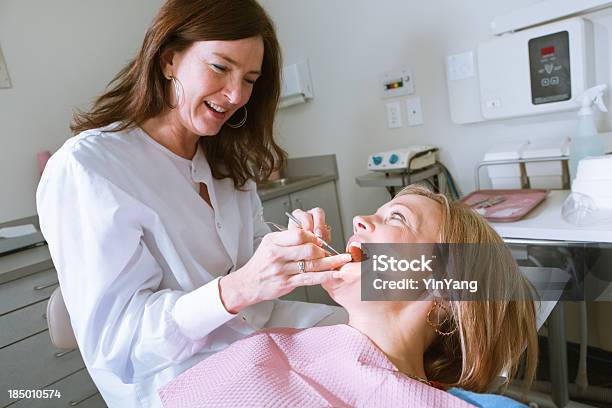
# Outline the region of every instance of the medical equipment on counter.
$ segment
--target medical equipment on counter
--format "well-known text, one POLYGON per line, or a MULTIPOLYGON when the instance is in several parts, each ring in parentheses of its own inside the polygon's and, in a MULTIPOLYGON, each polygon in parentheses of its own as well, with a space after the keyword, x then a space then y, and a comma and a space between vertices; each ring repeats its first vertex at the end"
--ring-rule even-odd
POLYGON ((433 165, 436 161, 436 156, 437 148, 429 145, 415 145, 404 148, 399 148, 383 152, 375 153, 371 154, 368 158, 367 170, 388 172, 395 171, 417 170, 423 168, 433 165))
POLYGON ((592 83, 594 76, 594 65, 592 23, 582 18, 576 17, 507 34, 479 44, 476 53, 472 51, 447 56, 447 82, 452 121, 459 124, 479 122, 489 120, 541 114, 575 109, 581 95, 592 83))
POLYGON ((601 112, 608 112, 602 98, 607 86, 605 83, 586 90, 582 96, 581 108, 578 112, 578 123, 577 130, 571 141, 569 165, 570 165, 570 176, 572 181, 574 180, 579 162, 586 157, 591 156, 600 156, 604 154, 605 148, 603 138, 599 135, 594 121, 592 104, 595 104, 601 112))

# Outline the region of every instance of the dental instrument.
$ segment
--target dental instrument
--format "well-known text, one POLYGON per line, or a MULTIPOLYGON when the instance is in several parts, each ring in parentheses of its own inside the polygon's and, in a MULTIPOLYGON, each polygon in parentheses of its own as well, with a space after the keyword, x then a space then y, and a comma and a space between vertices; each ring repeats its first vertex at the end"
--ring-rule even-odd
MULTIPOLYGON (((317 234, 315 234, 319 239, 321 243, 323 248, 327 250, 329 252, 335 255, 339 255, 341 253, 336 250, 324 240, 323 241, 322 237, 317 234)), ((301 228, 304 229, 303 226, 299 220, 291 214, 285 211, 285 215, 292 221, 301 228)))

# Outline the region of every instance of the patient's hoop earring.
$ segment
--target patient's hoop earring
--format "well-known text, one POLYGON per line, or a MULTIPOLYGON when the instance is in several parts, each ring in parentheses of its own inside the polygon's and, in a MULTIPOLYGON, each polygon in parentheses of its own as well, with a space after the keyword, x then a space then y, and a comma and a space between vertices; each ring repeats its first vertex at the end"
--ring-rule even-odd
POLYGON ((433 304, 427 314, 427 322, 434 330, 438 334, 442 336, 449 336, 453 334, 458 330, 456 324, 451 332, 444 332, 440 330, 444 324, 450 321, 450 312, 449 308, 444 306, 435 299, 434 298, 433 304), (431 318, 432 313, 435 309, 437 316, 437 321, 433 322, 431 318), (444 313, 444 319, 440 322, 440 313, 444 313))
POLYGON ((240 122, 234 124, 227 122, 226 123, 229 127, 234 128, 239 128, 243 126, 246 122, 248 114, 246 106, 243 106, 244 112, 244 116, 240 122))

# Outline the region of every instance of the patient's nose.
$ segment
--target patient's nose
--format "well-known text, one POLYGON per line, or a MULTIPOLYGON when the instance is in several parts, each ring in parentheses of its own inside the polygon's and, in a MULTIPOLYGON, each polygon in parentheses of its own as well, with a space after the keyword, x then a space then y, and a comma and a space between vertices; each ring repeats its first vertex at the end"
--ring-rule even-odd
POLYGON ((356 233, 362 231, 372 232, 374 230, 374 226, 372 222, 366 217, 362 216, 357 216, 353 218, 353 232, 356 233))

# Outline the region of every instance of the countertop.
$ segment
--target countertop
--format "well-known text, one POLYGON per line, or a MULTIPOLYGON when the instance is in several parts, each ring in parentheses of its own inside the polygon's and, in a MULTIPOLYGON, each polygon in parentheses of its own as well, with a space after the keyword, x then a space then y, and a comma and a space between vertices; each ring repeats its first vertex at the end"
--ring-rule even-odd
POLYGON ((547 198, 524 218, 518 221, 506 223, 490 223, 503 238, 513 238, 568 241, 589 242, 601 242, 612 243, 612 222, 583 227, 576 226, 565 221, 561 215, 561 208, 563 203, 569 194, 570 190, 551 190, 548 194, 547 198))
POLYGON ((309 176, 297 181, 285 185, 272 188, 262 189, 258 189, 258 194, 262 202, 263 202, 301 190, 327 182, 336 180, 338 176, 331 174, 327 175, 317 175, 309 176))

